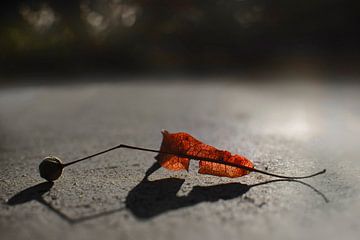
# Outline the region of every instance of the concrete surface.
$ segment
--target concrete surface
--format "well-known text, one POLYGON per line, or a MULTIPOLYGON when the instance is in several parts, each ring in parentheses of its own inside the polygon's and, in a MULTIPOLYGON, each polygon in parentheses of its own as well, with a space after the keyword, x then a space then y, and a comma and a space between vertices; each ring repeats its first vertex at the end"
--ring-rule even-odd
POLYGON ((150 81, 89 83, 27 86, 3 86, 0 91, 0 239, 7 239, 173 239, 358 239, 360 231, 360 185, 359 137, 360 131, 360 86, 346 84, 302 83, 247 84, 219 79, 200 83, 177 81, 171 83, 150 81), (52 185, 43 182, 38 173, 38 163, 49 154, 57 155, 66 162, 120 143, 156 148, 161 144, 161 129, 166 129, 172 132, 187 131, 207 143, 237 153, 244 154, 255 162, 256 167, 280 174, 303 175, 326 168, 328 173, 304 181, 307 185, 297 182, 278 181, 268 182, 274 178, 254 173, 238 179, 230 179, 196 174, 196 163, 192 163, 190 172, 172 172, 154 167, 154 154, 121 149, 65 169, 63 176, 52 185), (150 177, 144 179, 146 171, 150 177))

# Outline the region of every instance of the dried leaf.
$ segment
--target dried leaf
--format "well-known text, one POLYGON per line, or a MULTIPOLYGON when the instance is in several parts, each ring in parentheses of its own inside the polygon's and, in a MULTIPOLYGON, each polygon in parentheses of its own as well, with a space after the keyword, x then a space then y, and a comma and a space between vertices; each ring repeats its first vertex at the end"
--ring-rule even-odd
POLYGON ((169 133, 167 130, 162 131, 163 139, 160 149, 160 153, 155 157, 159 162, 161 166, 171 170, 188 170, 191 157, 198 158, 207 158, 222 163, 216 163, 203 160, 199 160, 199 173, 233 178, 242 176, 247 174, 250 172, 243 169, 227 165, 232 164, 253 168, 253 163, 242 155, 233 155, 227 151, 216 149, 215 147, 205 144, 193 137, 189 134, 184 132, 174 133, 169 133))

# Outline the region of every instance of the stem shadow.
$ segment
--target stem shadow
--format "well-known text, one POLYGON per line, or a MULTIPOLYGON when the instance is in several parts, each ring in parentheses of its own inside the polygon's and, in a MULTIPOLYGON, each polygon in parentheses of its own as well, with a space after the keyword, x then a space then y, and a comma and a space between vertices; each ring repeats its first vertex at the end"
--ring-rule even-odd
POLYGON ((53 182, 44 182, 37 184, 19 192, 10 198, 7 202, 8 205, 13 206, 26 203, 32 201, 37 201, 47 207, 51 211, 57 215, 62 219, 70 224, 74 224, 93 219, 105 216, 120 211, 124 209, 124 207, 108 211, 106 211, 88 216, 84 216, 77 218, 71 218, 61 211, 55 208, 50 202, 46 201, 43 197, 44 194, 50 191, 54 184, 53 182))

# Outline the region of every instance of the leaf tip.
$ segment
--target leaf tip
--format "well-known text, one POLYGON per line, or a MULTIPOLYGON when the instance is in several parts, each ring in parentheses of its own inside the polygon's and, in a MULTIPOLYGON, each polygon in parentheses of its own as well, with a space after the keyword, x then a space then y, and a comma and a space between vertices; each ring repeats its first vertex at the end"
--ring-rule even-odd
POLYGON ((168 135, 169 133, 166 129, 162 129, 161 132, 163 135, 168 135))

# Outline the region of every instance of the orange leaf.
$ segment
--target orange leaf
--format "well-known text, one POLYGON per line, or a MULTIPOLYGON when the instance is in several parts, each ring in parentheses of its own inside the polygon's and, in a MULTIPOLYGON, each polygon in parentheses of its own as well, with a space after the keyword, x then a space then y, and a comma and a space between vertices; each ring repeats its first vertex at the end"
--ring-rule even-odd
POLYGON ((198 158, 207 158, 215 161, 224 162, 222 163, 216 163, 203 160, 199 160, 199 174, 205 174, 235 178, 248 174, 249 171, 225 164, 228 163, 253 168, 253 163, 242 155, 232 155, 229 151, 219 150, 212 146, 205 144, 191 136, 190 134, 182 132, 171 134, 165 130, 162 131, 163 139, 160 149, 161 152, 155 158, 160 162, 161 166, 171 170, 188 170, 191 157, 198 158))

